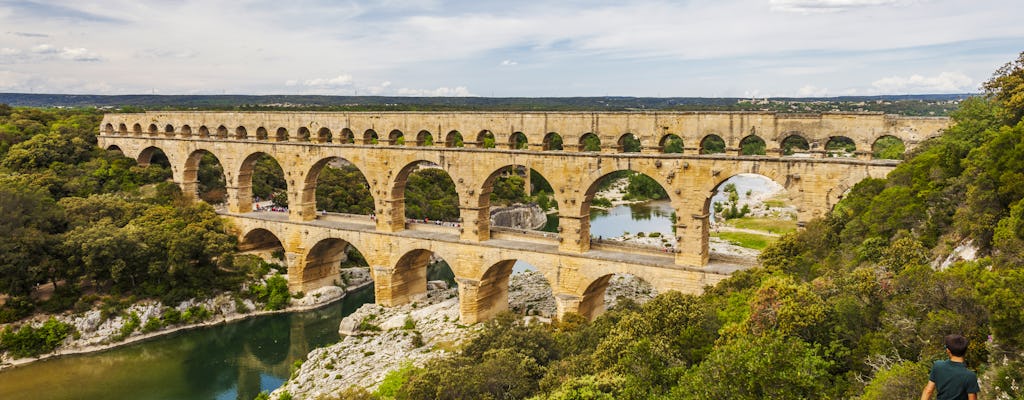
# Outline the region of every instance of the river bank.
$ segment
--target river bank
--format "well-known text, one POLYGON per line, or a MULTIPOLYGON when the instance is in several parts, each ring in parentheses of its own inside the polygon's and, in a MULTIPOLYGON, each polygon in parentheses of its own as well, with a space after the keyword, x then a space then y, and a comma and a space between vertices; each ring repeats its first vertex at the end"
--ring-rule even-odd
POLYGON ((226 324, 260 316, 306 311, 323 307, 345 298, 347 294, 373 284, 367 268, 353 268, 347 270, 349 286, 345 287, 329 286, 310 291, 300 298, 293 298, 287 307, 277 310, 263 310, 249 299, 239 300, 233 292, 226 292, 202 301, 191 299, 171 307, 181 313, 197 310, 201 307, 209 312, 209 318, 190 324, 175 324, 148 331, 142 328, 151 320, 159 320, 167 307, 155 300, 143 300, 130 305, 117 315, 104 318, 99 305, 83 313, 47 314, 37 314, 27 319, 0 327, 28 324, 39 326, 51 317, 75 327, 76 332, 65 339, 57 349, 52 352, 33 357, 15 358, 6 353, 0 354, 0 371, 27 365, 38 361, 74 355, 104 351, 184 331, 226 324), (126 336, 123 331, 128 324, 137 325, 126 336), (137 316, 137 321, 133 323, 131 315, 137 316))
MULTIPOLYGON (((286 383, 272 393, 271 398, 279 398, 286 392, 295 398, 326 398, 352 386, 358 386, 373 391, 389 372, 408 364, 420 367, 430 360, 458 350, 462 344, 480 325, 467 326, 459 324, 459 306, 456 288, 435 288, 424 297, 409 304, 387 308, 368 303, 341 321, 341 326, 347 331, 355 327, 355 332, 342 338, 337 344, 313 350, 307 355, 307 359, 286 383)), ((534 270, 511 274, 509 285, 509 301, 511 311, 542 323, 549 322, 555 311, 555 303, 550 286, 542 274, 534 270)), ((624 297, 643 303, 657 294, 649 284, 626 274, 613 277, 605 294, 605 302, 610 308, 624 297)))

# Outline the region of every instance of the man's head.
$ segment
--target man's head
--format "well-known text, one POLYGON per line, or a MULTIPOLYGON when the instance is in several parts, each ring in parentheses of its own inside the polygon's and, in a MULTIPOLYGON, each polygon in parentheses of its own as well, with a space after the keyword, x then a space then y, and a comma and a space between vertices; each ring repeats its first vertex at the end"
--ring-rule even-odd
POLYGON ((958 334, 951 334, 944 337, 945 348, 949 351, 952 356, 959 357, 964 357, 968 346, 968 339, 958 334))

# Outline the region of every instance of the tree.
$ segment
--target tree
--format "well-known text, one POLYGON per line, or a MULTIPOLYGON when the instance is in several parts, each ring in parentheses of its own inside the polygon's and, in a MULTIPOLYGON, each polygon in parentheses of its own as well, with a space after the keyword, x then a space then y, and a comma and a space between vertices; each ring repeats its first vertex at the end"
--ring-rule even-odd
POLYGON ((1022 52, 1016 60, 1009 62, 996 70, 991 79, 982 85, 988 97, 1002 104, 1007 114, 1007 125, 1014 125, 1024 117, 1024 52, 1022 52))
POLYGON ((51 271, 59 263, 60 257, 56 250, 59 239, 58 234, 63 230, 66 223, 63 212, 48 194, 40 188, 23 184, 11 179, 0 180, 0 232, 0 292, 13 296, 27 296, 35 284, 49 277, 47 271, 51 271))

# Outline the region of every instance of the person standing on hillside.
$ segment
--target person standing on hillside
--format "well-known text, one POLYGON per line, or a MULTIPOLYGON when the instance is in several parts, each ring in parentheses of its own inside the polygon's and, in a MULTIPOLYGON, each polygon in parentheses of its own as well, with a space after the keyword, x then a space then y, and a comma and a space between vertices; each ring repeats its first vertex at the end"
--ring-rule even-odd
POLYGON ((977 394, 980 390, 975 373, 967 369, 963 359, 968 347, 968 339, 955 333, 944 337, 945 349, 950 360, 941 360, 934 363, 929 376, 929 381, 923 390, 920 400, 930 400, 933 392, 937 391, 936 400, 977 400, 977 394))

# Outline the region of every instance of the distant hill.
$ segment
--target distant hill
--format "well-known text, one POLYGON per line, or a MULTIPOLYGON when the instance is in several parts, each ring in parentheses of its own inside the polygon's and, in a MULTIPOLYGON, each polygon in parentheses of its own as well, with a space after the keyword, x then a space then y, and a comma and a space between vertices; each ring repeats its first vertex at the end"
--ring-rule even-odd
POLYGON ((328 110, 347 111, 374 110, 451 110, 548 111, 580 110, 587 111, 656 110, 709 110, 803 112, 842 111, 869 111, 915 115, 944 115, 970 94, 891 95, 881 96, 847 96, 824 98, 782 98, 760 99, 683 97, 663 98, 637 97, 520 97, 500 98, 478 97, 392 97, 374 96, 252 95, 91 95, 0 93, 0 102, 15 106, 46 107, 88 107, 157 110, 204 109, 215 110, 328 110))

